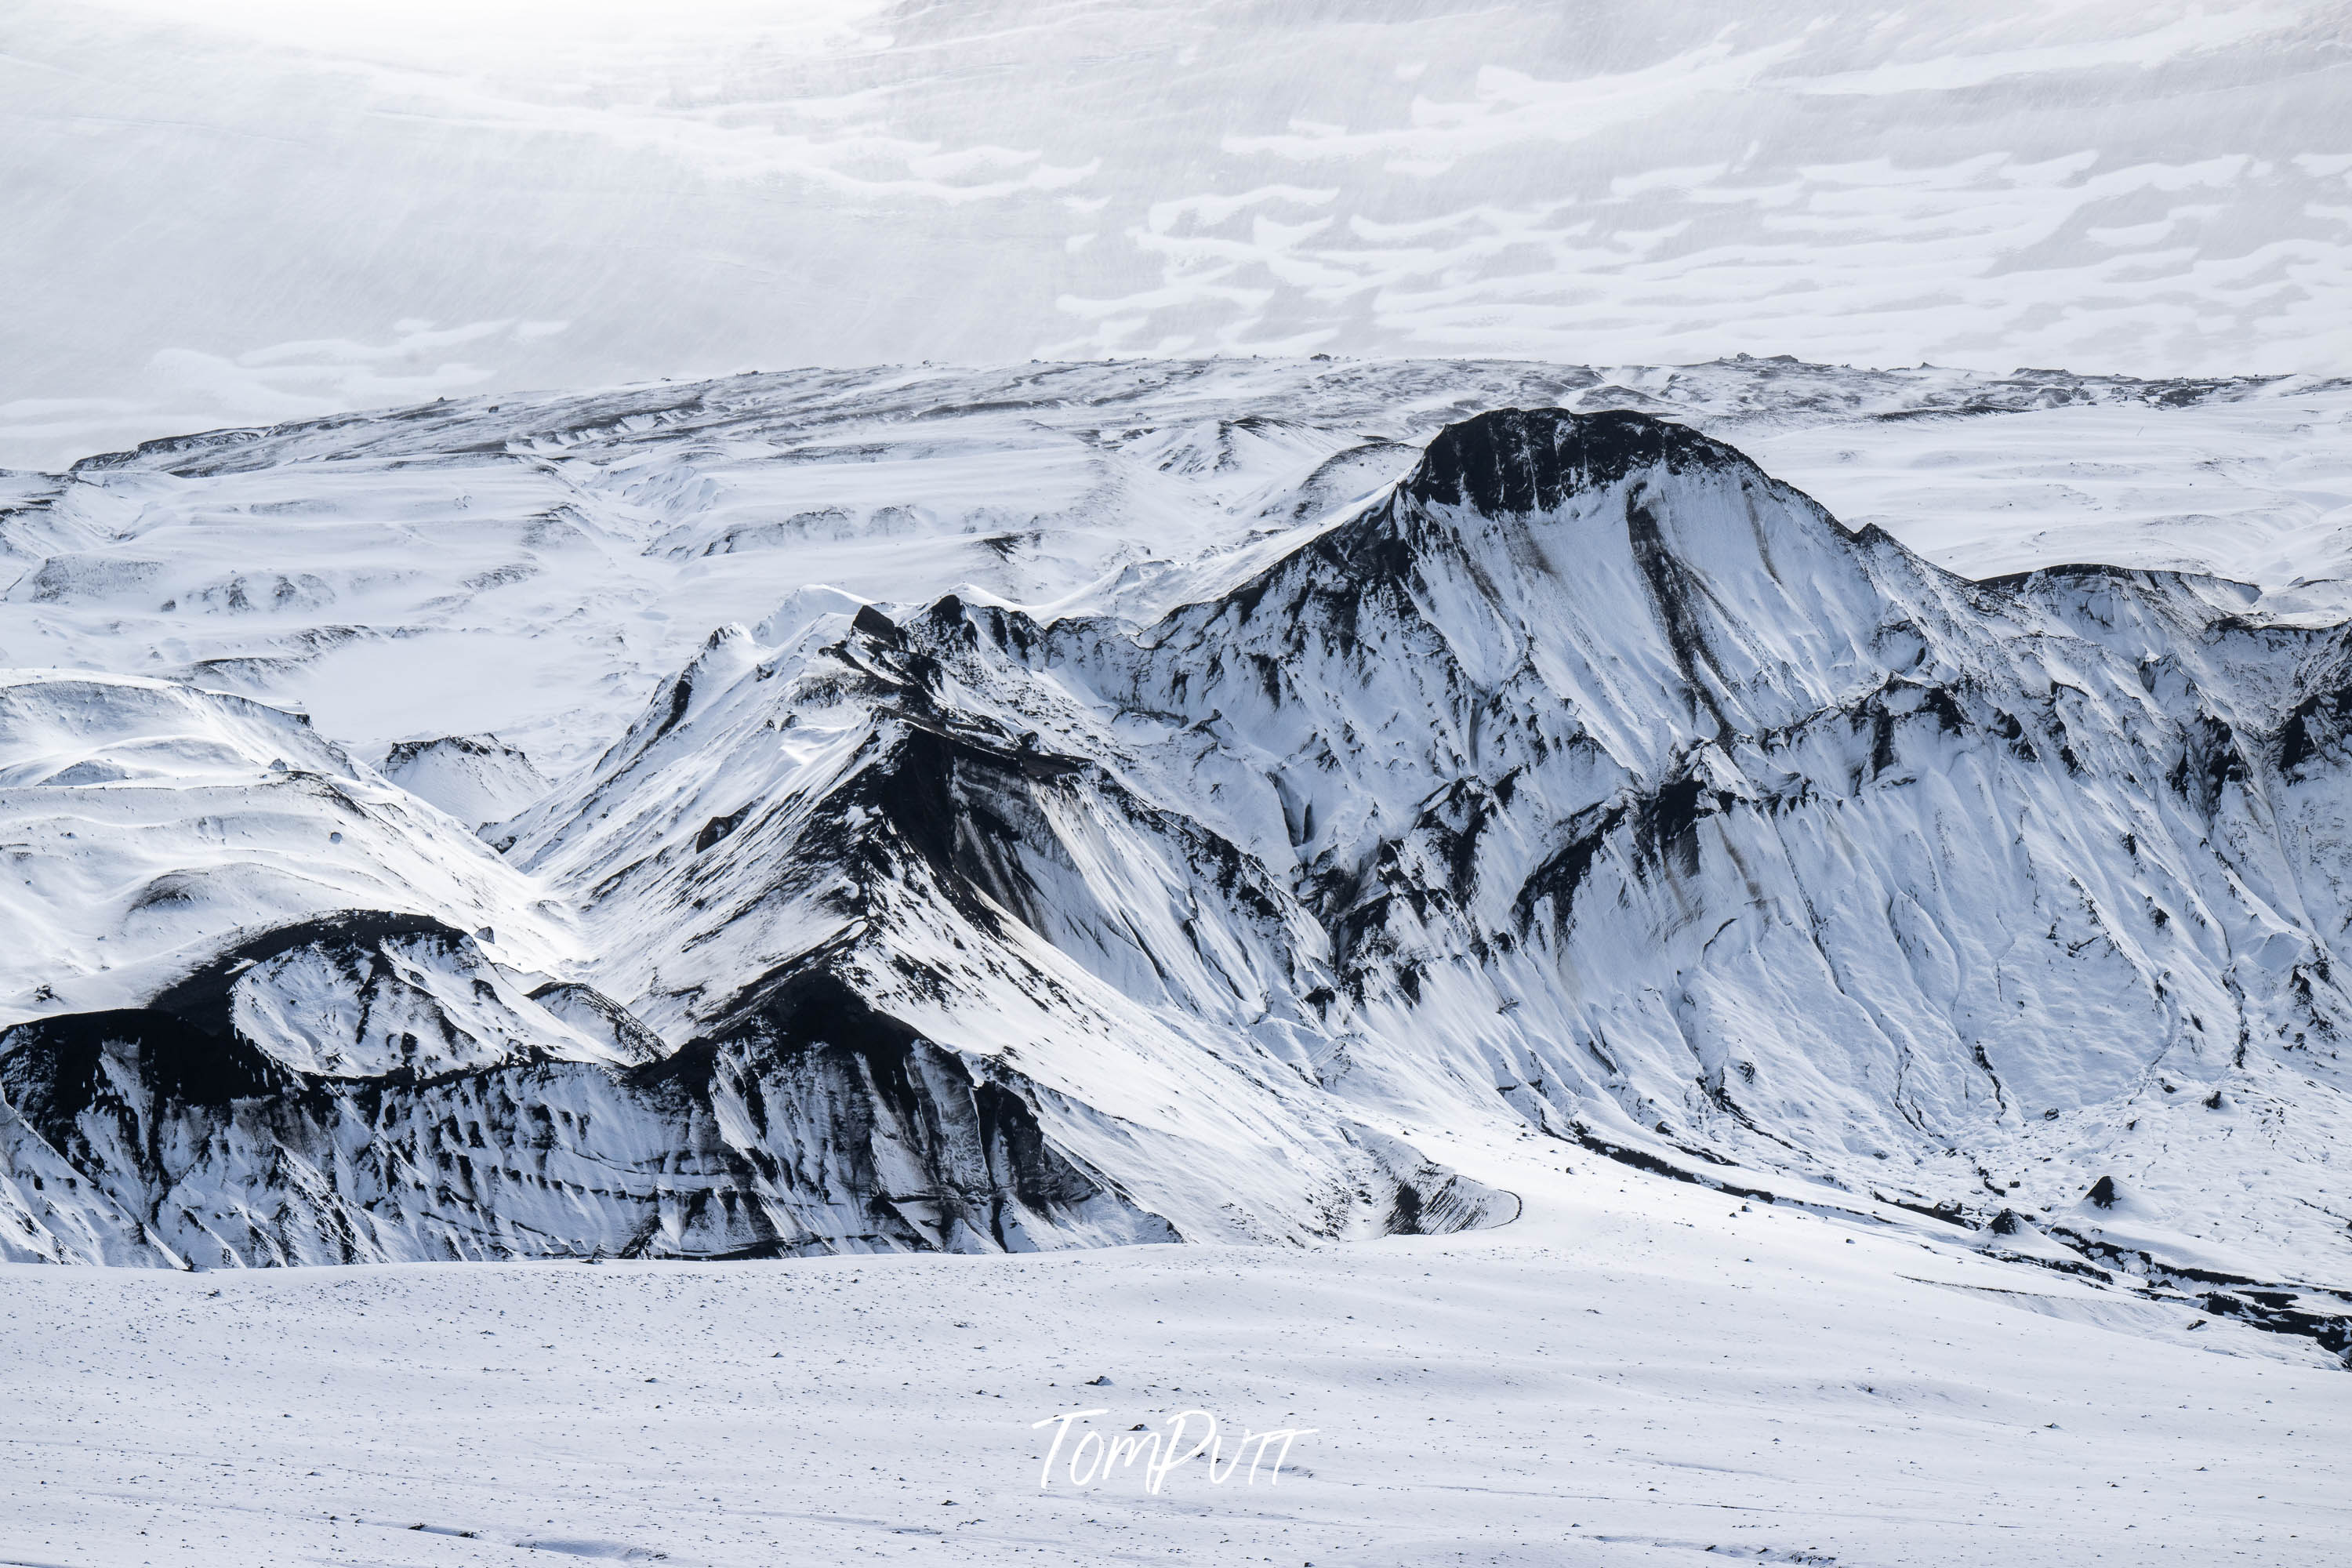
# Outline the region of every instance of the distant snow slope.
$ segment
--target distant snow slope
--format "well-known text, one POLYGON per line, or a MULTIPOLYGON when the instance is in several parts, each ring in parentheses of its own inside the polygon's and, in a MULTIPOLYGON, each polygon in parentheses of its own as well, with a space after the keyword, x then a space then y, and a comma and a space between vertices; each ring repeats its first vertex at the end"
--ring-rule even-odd
POLYGON ((2352 384, 2290 380, 2140 383, 2041 373, 1995 378, 1948 371, 1867 372, 1750 359, 1678 368, 1545 366, 1517 362, 1227 361, 804 373, 564 396, 441 403, 384 415, 194 436, 78 463, 70 475, 0 478, 0 661, 190 678, 310 712, 320 728, 373 759, 415 739, 492 732, 553 775, 593 756, 719 624, 761 627, 807 584, 912 607, 950 590, 1051 616, 1110 612, 1139 623, 1234 581, 1404 473, 1441 425, 1496 406, 1636 407, 1729 438, 1843 518, 1876 523, 1942 563, 1972 575, 2079 561, 2202 571, 2259 584, 2287 605, 2345 608, 2352 384))
POLYGON ((546 792, 550 783, 523 752, 490 735, 459 736, 398 742, 386 752, 383 766, 386 777, 476 828, 510 816, 546 792))
POLYGON ((1100 6, 1026 0, 716 0, 656 8, 614 0, 448 0, 323 7, 281 0, 23 0, 0 9, 0 89, 13 113, 0 166, 15 215, 0 291, 43 303, 0 326, 0 464, 25 467, 210 425, 319 416, 407 400, 797 365, 1217 353, 1511 354, 1623 363, 1751 352, 1875 365, 2058 363, 2140 374, 2341 371, 2352 347, 2352 138, 2344 125, 2344 0, 1824 0, 1777 3, 1137 0, 1100 6))
POLYGON ((244 698, 149 678, 16 669, 0 676, 0 830, 13 889, 0 905, 0 984, 11 995, 80 1011, 132 1005, 213 953, 226 933, 253 934, 357 909, 430 918, 466 931, 496 927, 499 952, 530 967, 561 968, 577 954, 566 917, 537 887, 447 818, 349 757, 299 717, 244 698))
MULTIPOLYGON (((152 856, 210 867, 278 791, 405 799, 318 742, 283 760, 244 740, 230 800, 181 805, 150 733, 242 722, 310 731, 250 701, 127 676, 20 678, 28 924, 72 878, 88 935, 25 970, 0 1038, 16 1252, 203 1262, 1053 1247, 1149 1238, 1303 1240, 1494 1225, 1514 1196, 1430 1154, 1450 1129, 1517 1127, 1751 1197, 1860 1215, 1911 1205, 2003 1254, 2085 1267, 2139 1300, 2187 1301, 2236 1280, 2249 1317, 2345 1350, 2343 985, 2351 647, 2326 588, 2082 565, 1971 583, 1824 509, 1690 425, 1916 455, 1918 435, 2090 414, 2311 431, 2341 416, 2338 385, 1874 374, 1738 361, 1680 372, 1316 363, 808 376, 214 435, 89 462, 11 515, 10 635, 276 695, 339 694, 353 737, 424 729, 435 663, 580 762, 532 805, 480 835, 422 803, 404 808, 437 866, 396 899, 334 891, 158 918, 114 836, 86 848, 66 824, 162 809, 152 856), (609 679, 668 649, 682 660, 646 692, 609 679), (338 689, 352 648, 382 659, 384 687, 338 689), (499 649, 541 658, 539 685, 506 679, 499 649)), ((2147 525, 2131 545, 2231 550, 2228 526, 2147 525)), ((329 868, 380 835, 300 816, 329 868)), ((2325 511, 2329 469, 2280 458, 2294 506, 2325 511)))

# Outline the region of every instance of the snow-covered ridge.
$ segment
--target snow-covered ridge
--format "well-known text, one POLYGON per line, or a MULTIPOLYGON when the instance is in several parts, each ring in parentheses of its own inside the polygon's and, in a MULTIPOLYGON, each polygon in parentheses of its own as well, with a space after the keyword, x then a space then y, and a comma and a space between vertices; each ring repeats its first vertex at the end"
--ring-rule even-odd
POLYGON ((1302 1238, 1507 1219, 1513 1205, 1426 1163, 1412 1130, 1502 1120, 1711 1182, 1831 1207, 1900 1203, 1978 1226, 1987 1247, 2124 1270, 2153 1289, 2220 1276, 2286 1282, 2310 1307, 2341 1271, 2342 993, 2330 944, 2345 921, 2346 631, 2210 576, 2069 566, 1971 584, 1873 528, 1853 531, 1717 439, 1637 413, 1534 407, 1446 425, 1400 481, 1234 556, 1223 584, 1151 619, 1020 607, 970 591, 893 614, 833 591, 716 633, 600 756, 480 842, 446 828, 560 913, 568 950, 531 965, 482 945, 470 913, 411 931, 339 931, 240 972, 230 1034, 299 1018, 314 1054, 262 1049, 286 1089, 175 1099, 202 1026, 150 996, 136 1026, 43 1004, 0 1045, 16 1165, 96 1185, 104 1201, 12 1189, 43 1255, 273 1258, 1058 1245, 1154 1237, 1302 1238), (410 1069, 356 1022, 331 1060, 320 1020, 367 1019, 392 990, 451 1044, 428 1070, 410 1069))
POLYGON ((0 475, 0 660, 179 678, 305 711, 357 755, 379 759, 397 742, 490 733, 554 775, 593 757, 718 625, 760 626, 795 588, 821 585, 908 608, 950 591, 1054 616, 1108 613, 1139 624, 1236 583, 1407 471, 1439 428, 1504 405, 1638 409, 1730 439, 1852 524, 1872 522, 1971 577, 2077 560, 2208 572, 2260 584, 2270 611, 2345 608, 2343 522, 2352 500, 2352 387, 2305 378, 2143 381, 2051 372, 1866 371, 1746 358, 1678 367, 1233 359, 1206 361, 793 372, 561 395, 491 397, 177 438, 80 464, 73 475, 0 475))

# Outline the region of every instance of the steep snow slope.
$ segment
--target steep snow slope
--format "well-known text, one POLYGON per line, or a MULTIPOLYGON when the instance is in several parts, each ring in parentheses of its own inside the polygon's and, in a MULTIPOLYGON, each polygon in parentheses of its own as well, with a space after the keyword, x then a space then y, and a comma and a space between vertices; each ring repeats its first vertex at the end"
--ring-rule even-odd
POLYGON ((781 654, 724 634, 582 786, 519 823, 519 858, 593 894, 588 919, 620 965, 608 983, 674 1032, 725 1025, 770 966, 812 952, 926 1033, 1053 1073, 1052 1026, 996 1024, 1001 1008, 1111 990, 1184 1028, 1222 1025, 1220 1059, 1293 1065, 1359 1101, 1444 1125, 1502 1093, 1539 1126, 1640 1144, 1646 1133, 1964 1212, 2062 1207, 2082 1233, 2126 1232, 2193 1268, 2230 1256, 2281 1278, 2342 1247, 2327 1150, 2341 1119, 2332 1044, 2344 1007, 2329 969, 2344 853, 2332 736, 2342 637, 2243 623, 2248 593, 2211 582, 2083 571, 1973 587, 1927 567, 1880 534, 1852 535, 1723 447, 1634 416, 1477 420, 1445 433, 1401 493, 1234 591, 1142 632, 945 601, 899 626, 869 611, 820 624, 781 654), (1087 972, 1078 983, 1032 966, 1038 936, 1087 972), (2138 1199, 2084 1205, 2102 1175, 2138 1199), (1194 868, 1161 926, 1169 868, 1194 868), (2254 1180, 2279 1161, 2297 1167, 2282 1189, 2254 1180))
POLYGON ((200 1263, 508 1255, 595 1246, 642 1252, 658 1238, 696 1252, 806 1245, 1008 1246, 1038 1230, 1093 1240, 1158 1239, 1168 1227, 1122 1206, 1039 1142, 1022 1106, 890 1025, 847 1007, 816 1052, 802 1038, 673 1054, 625 1009, 569 975, 577 946, 561 910, 460 826, 352 763, 295 718, 238 699, 152 680, 19 672, 0 689, 0 821, 21 891, 5 901, 8 971, 21 1023, 0 1037, 0 1256, 200 1263), (877 1192, 914 1191, 911 1217, 875 1225, 877 1192), (736 1213, 741 1183, 775 1194, 773 1210, 736 1213), (966 1217, 954 1194, 968 1188, 979 1217, 966 1217), (747 1128, 783 1149, 782 1164, 747 1128))
MULTIPOLYGON (((1748 1193, 1864 1215, 1883 1200, 1932 1209, 2000 1252, 2104 1267, 2126 1288, 2174 1298, 2227 1278, 2275 1282, 2245 1310, 2340 1349, 2346 1191, 2329 1156, 2345 1121, 2332 942, 2345 922, 2345 633, 2214 579, 2082 567, 1970 584, 1869 528, 1856 533, 1720 443, 1635 413, 1489 414, 1445 427, 1400 485, 1205 553, 1157 591, 1181 602, 1154 620, 1030 612, 970 593, 893 616, 837 591, 800 593, 754 627, 722 627, 602 756, 489 838, 576 914, 582 980, 634 1014, 594 1013, 658 1061, 494 1059, 384 1080, 365 1116, 309 1065, 271 1100, 312 1196, 257 1219, 268 1186, 220 1151, 255 1097, 160 1089, 114 1121, 171 1129, 168 1161, 110 1152, 83 1173, 142 1223, 244 1258, 1038 1245, 1154 1236, 1307 1237, 1507 1219, 1512 1201, 1425 1160, 1431 1130, 1503 1121, 1748 1193)), ((131 1028, 42 1009, 5 1039, 12 1100, 51 1150, 90 1148, 101 1099, 78 1061, 200 1050, 160 999, 131 1028)), ((1269 436, 1234 421, 1148 447, 1205 475, 1269 436)), ((311 432, 205 448, 232 465, 311 432)))
MULTIPOLYGON (((349 759, 296 717, 236 697, 139 678, 16 671, 0 682, 0 826, 14 890, 0 905, 0 961, 19 1013, 43 1020, 15 1030, 1 1067, 1 1254, 168 1261, 243 1248, 294 1213, 341 1212, 335 1190, 352 1172, 301 1142, 305 1117, 335 1096, 359 1124, 345 1127, 335 1152, 381 1156, 387 1127, 367 1125, 382 1087, 526 1063, 620 1064, 647 1059, 651 1038, 587 987, 562 979, 578 949, 563 912, 459 826, 349 759), (186 1163, 206 1170, 214 1185, 173 1198, 169 1173, 186 1163), (230 1108, 276 1100, 250 1115, 230 1108)), ((266 1258, 312 1256, 256 1240, 266 1258)))

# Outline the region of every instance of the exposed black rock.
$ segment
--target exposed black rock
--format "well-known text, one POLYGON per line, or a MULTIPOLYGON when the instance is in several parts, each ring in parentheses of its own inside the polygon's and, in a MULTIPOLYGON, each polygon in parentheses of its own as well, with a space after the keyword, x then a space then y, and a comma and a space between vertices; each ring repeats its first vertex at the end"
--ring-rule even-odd
POLYGON ((1663 466, 1671 474, 1698 464, 1747 466, 1740 454, 1683 426, 1625 410, 1578 415, 1563 409, 1509 409, 1489 412, 1445 427, 1428 446, 1422 462, 1404 486, 1416 500, 1466 508, 1493 516, 1553 510, 1579 490, 1605 488, 1638 468, 1663 466))
MULTIPOLYGON (((27 1129, 127 1213, 138 1215, 173 1257, 201 1264, 348 1262, 383 1255, 471 1258, 592 1254, 723 1258, 848 1250, 1027 1250, 1070 1242, 1175 1241, 1177 1232, 1057 1151, 1042 1133, 1017 1072, 973 1070, 818 969, 781 979, 727 1037, 703 1039, 635 1069, 541 1058, 438 1076, 341 1079, 292 1072, 234 1032, 217 1036, 161 1008, 50 1018, 0 1033, 0 1094, 27 1129), (180 1208, 186 1178, 202 1171, 212 1208, 180 1208)), ((1439 1186, 1433 1199, 1439 1223, 1462 1206, 1439 1186)))

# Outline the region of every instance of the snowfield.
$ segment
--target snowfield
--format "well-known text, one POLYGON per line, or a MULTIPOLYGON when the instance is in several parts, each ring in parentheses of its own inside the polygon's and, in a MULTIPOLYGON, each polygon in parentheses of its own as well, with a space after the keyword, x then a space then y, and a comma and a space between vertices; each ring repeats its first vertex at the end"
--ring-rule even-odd
POLYGON ((1215 0, 1041 7, 1040 1, 711 0, 658 11, 616 0, 415 0, 394 9, 251 0, 194 9, 174 0, 55 0, 16 8, 0 69, 15 131, 1 159, 18 203, 0 287, 45 304, 13 323, 0 367, 0 465, 43 468, 157 436, 468 395, 823 363, 1313 353, 1679 362, 1738 349, 1856 364, 2067 365, 2149 375, 2342 371, 2352 350, 2352 140, 2342 131, 2341 0, 1932 0, 1741 5, 1355 0, 1343 7, 1215 0))
POLYGON ((2348 926, 2352 926, 2352 384, 2307 377, 2173 380, 1840 368, 1749 358, 1679 367, 1307 359, 808 372, 424 406, 173 437, 0 485, 0 1344, 23 1400, 0 1483, 0 1563, 998 1560, 1580 1563, 2336 1562, 2347 1538, 2341 1382, 2352 1342, 2348 926), (1278 1479, 1076 1478, 1043 1465, 1060 1414, 1136 1445, 1188 1409, 1288 1442, 1278 1479))
POLYGON ((2138 1310, 2061 1272, 1986 1261, 1921 1225, 1855 1227, 1642 1178, 1602 1161, 1490 1148, 1454 1156, 1528 1195, 1528 1215, 1504 1229, 1308 1250, 1161 1247, 1018 1258, 867 1257, 779 1264, 408 1267, 175 1275, 10 1267, 0 1272, 0 1354, 23 1398, 0 1441, 0 1557, 37 1564, 557 1563, 574 1559, 699 1563, 1202 1562, 1332 1565, 1795 1563, 1948 1567, 2150 1563, 2336 1564, 2352 1531, 2343 1373, 2294 1341, 2182 1310, 2138 1310), (1276 1483, 1209 1482, 1202 1460, 1170 1473, 1157 1496, 1138 1469, 1074 1487, 1067 1460, 1040 1487, 1054 1415, 1089 1409, 1113 1432, 1197 1407, 1234 1428, 1304 1427, 1276 1483))

